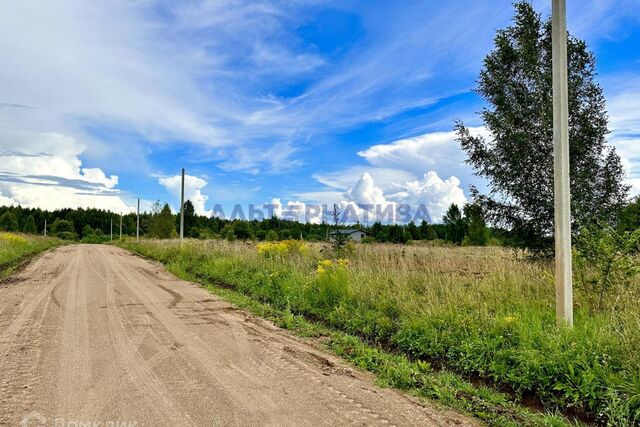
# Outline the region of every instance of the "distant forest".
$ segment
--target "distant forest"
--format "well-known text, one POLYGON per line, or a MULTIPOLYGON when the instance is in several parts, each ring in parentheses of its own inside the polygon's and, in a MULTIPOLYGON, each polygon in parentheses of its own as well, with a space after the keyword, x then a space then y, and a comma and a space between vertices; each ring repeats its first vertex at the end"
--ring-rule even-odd
MULTIPOLYGON (((468 233, 470 223, 463 218, 462 210, 452 206, 443 224, 413 223, 394 225, 376 223, 365 226, 358 224, 332 224, 324 222, 319 224, 304 223, 273 217, 261 220, 232 220, 196 215, 192 203, 185 201, 185 237, 196 238, 211 238, 268 240, 301 239, 312 241, 320 241, 327 240, 329 233, 336 228, 349 229, 364 229, 367 233, 369 241, 404 243, 413 240, 446 240, 460 244, 468 233)), ((99 209, 65 209, 50 211, 34 208, 25 208, 18 206, 0 206, 0 230, 43 234, 46 219, 48 234, 71 240, 104 240, 110 237, 111 226, 114 238, 119 238, 121 218, 119 214, 99 209)), ((157 202, 150 212, 140 212, 140 237, 165 238, 178 237, 180 214, 173 214, 166 203, 163 207, 157 202)), ((129 213, 122 216, 122 236, 136 236, 136 213, 129 213)), ((486 237, 484 243, 488 242, 489 232, 481 231, 486 237)), ((484 230, 484 221, 480 224, 484 230)))
MULTIPOLYGON (((513 237, 507 230, 487 227, 481 211, 477 206, 468 204, 461 208, 452 204, 443 218, 443 223, 431 224, 423 221, 419 225, 412 222, 403 225, 374 223, 366 226, 360 224, 304 223, 273 217, 258 221, 232 220, 196 215, 191 201, 185 201, 185 237, 202 239, 215 238, 250 240, 269 240, 302 239, 309 241, 320 241, 327 240, 330 232, 335 229, 361 229, 367 232, 366 241, 405 243, 414 240, 441 240, 456 244, 483 245, 511 245, 513 237)), ((99 209, 64 209, 52 211, 16 206, 0 206, 0 230, 38 234, 43 234, 46 219, 48 234, 69 240, 102 241, 110 239, 111 225, 114 239, 119 237, 121 218, 119 214, 99 209)), ((140 237, 171 238, 179 236, 179 214, 173 214, 167 204, 155 203, 150 212, 140 212, 140 237)), ((640 229, 640 199, 635 199, 623 209, 619 219, 620 227, 625 230, 640 229)), ((129 213, 122 216, 122 236, 136 236, 136 213, 129 213)))

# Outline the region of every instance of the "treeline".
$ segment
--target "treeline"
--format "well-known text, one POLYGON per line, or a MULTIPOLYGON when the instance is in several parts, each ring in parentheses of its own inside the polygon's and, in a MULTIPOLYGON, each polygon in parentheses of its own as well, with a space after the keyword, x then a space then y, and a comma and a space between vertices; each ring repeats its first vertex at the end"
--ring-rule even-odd
MULTIPOLYGON (((259 221, 231 220, 197 215, 191 202, 185 201, 185 237, 206 239, 210 238, 268 240, 301 239, 309 241, 327 241, 331 231, 337 228, 348 229, 359 228, 367 232, 366 241, 405 243, 414 240, 440 240, 459 245, 512 244, 513 237, 509 231, 487 227, 482 211, 477 205, 467 204, 461 208, 452 204, 443 218, 443 223, 431 224, 424 221, 419 224, 392 225, 377 223, 367 226, 322 223, 318 224, 302 223, 273 217, 259 221)), ((48 234, 69 240, 96 241, 108 240, 112 230, 114 238, 119 238, 122 220, 122 236, 136 236, 136 213, 121 215, 101 209, 65 209, 50 211, 34 208, 23 208, 19 206, 2 206, 0 210, 0 230, 43 235, 46 220, 48 234)), ((140 213, 140 237, 163 238, 173 238, 178 236, 180 219, 178 214, 173 214, 167 203, 163 205, 157 202, 150 211, 140 213)), ((618 222, 620 231, 631 231, 640 228, 640 199, 636 198, 622 210, 618 222)))

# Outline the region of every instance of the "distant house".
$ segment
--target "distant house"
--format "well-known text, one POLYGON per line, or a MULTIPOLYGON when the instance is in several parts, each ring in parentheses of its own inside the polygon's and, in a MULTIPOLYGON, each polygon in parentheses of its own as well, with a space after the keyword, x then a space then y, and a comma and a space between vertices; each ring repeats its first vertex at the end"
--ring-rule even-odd
POLYGON ((343 230, 334 230, 329 233, 329 237, 330 241, 334 241, 337 235, 341 235, 346 236, 346 240, 351 240, 356 242, 360 242, 363 238, 367 236, 366 232, 360 229, 345 229, 343 230))

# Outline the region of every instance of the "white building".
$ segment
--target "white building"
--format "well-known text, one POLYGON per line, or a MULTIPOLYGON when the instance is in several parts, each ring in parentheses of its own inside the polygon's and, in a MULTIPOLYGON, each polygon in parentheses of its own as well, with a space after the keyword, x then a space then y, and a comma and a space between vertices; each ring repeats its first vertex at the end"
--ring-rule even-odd
POLYGON ((345 236, 347 240, 351 240, 356 242, 360 242, 363 238, 367 236, 367 234, 365 231, 358 229, 347 229, 343 230, 335 230, 330 232, 329 235, 330 241, 335 241, 335 236, 339 234, 345 236))

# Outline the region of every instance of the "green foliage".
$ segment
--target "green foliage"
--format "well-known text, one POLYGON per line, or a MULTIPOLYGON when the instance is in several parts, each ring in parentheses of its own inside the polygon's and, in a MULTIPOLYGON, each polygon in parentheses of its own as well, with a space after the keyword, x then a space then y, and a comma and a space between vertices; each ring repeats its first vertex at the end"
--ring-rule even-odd
POLYGON ((35 221, 33 215, 29 215, 26 219, 23 231, 28 234, 37 234, 37 229, 35 221))
POLYGON ((74 226, 72 222, 67 220, 56 219, 51 226, 50 231, 52 235, 64 240, 75 240, 79 237, 75 231, 74 226))
POLYGON ((154 214, 151 221, 149 233, 151 237, 162 238, 174 238, 178 236, 175 225, 175 218, 169 206, 166 202, 163 207, 159 210, 157 205, 154 209, 154 214))
MULTIPOLYGON (((247 244, 222 242, 183 247, 128 241, 127 247, 167 263, 170 269, 188 279, 210 284, 221 284, 288 313, 285 325, 295 325, 295 316, 304 316, 359 338, 372 345, 379 345, 411 360, 444 366, 465 376, 475 376, 507 387, 515 393, 515 400, 536 397, 549 410, 561 409, 588 415, 600 424, 633 426, 640 410, 639 357, 640 335, 637 331, 638 314, 634 307, 614 315, 609 311, 590 313, 580 308, 585 300, 577 293, 576 326, 572 329, 556 327, 551 273, 541 272, 532 261, 512 261, 505 251, 495 252, 495 248, 393 248, 388 245, 362 245, 347 266, 333 260, 320 261, 321 253, 311 252, 301 257, 261 257, 253 251, 243 251, 247 244), (426 264, 433 256, 418 256, 417 250, 448 254, 432 261, 437 267, 450 271, 450 275, 438 275, 426 264), (463 275, 460 267, 446 265, 457 252, 470 277, 463 275), (477 263, 490 258, 496 272, 483 270, 477 263), (410 272, 414 264, 428 270, 412 277, 410 272), (379 273, 395 265, 396 269, 381 278, 379 273), (514 268, 521 272, 514 276, 514 268)), ((377 371, 394 386, 423 388, 411 380, 412 369, 377 366, 373 360, 368 368, 377 371)), ((441 393, 427 385, 428 396, 449 401, 455 400, 455 388, 441 393)), ((626 296, 622 299, 633 307, 634 296, 626 296)), ((516 425, 531 424, 518 418, 516 425)))
POLYGON ((486 246, 490 238, 490 233, 486 225, 483 213, 480 206, 468 204, 464 208, 465 218, 467 225, 467 232, 462 243, 467 246, 471 245, 474 246, 486 246))
POLYGON ((221 231, 220 234, 222 238, 228 240, 228 241, 232 241, 236 239, 235 231, 234 228, 234 224, 230 223, 224 226, 221 231))
POLYGON ((640 228, 640 196, 638 196, 627 205, 622 211, 619 218, 619 229, 622 231, 634 231, 640 228))
POLYGON ((97 230, 86 224, 83 228, 81 243, 90 243, 97 244, 104 243, 110 240, 110 235, 104 235, 101 230, 97 229, 97 230))
POLYGON ((0 215, 0 230, 3 231, 13 232, 18 231, 18 223, 17 219, 13 213, 8 211, 0 215))
MULTIPOLYGON (((193 204, 190 200, 186 200, 184 204, 184 237, 197 237, 193 232, 194 228, 197 223, 197 219, 195 211, 193 204)), ((180 222, 180 217, 177 215, 177 221, 180 222)), ((177 227, 179 228, 179 223, 177 227)))
POLYGON ((347 296, 348 292, 348 261, 343 259, 336 260, 323 260, 319 262, 316 272, 316 277, 305 290, 305 302, 309 313, 314 314, 321 315, 336 309, 347 296))
POLYGON ((456 244, 461 244, 467 232, 468 227, 466 221, 463 219, 461 210, 456 204, 452 204, 447 211, 443 218, 443 221, 445 225, 446 235, 447 240, 456 244))
POLYGON ((265 238, 265 240, 268 241, 277 241, 278 239, 278 235, 276 231, 274 230, 270 230, 266 233, 265 238))
POLYGON ((420 235, 422 239, 429 240, 437 240, 438 238, 437 234, 433 228, 430 224, 423 220, 421 223, 420 228, 420 235))
MULTIPOLYGON (((481 205, 493 224, 512 230, 514 244, 538 251, 550 251, 553 245, 553 143, 551 22, 542 20, 529 1, 520 1, 515 4, 514 24, 496 33, 494 50, 484 59, 484 67, 479 76, 477 91, 489 104, 481 113, 485 127, 492 133, 489 139, 473 135, 460 121, 456 125, 458 140, 468 156, 467 162, 475 169, 477 175, 487 179, 490 193, 483 195, 472 189, 475 201, 481 205)), ((596 81, 595 58, 587 49, 585 42, 569 36, 568 41, 569 130, 572 216, 575 231, 595 222, 615 223, 618 212, 625 202, 629 187, 624 182, 624 170, 614 148, 606 144, 607 118, 603 93, 596 81)))
POLYGON ((12 272, 15 266, 16 266, 29 257, 55 246, 63 244, 59 239, 54 238, 29 235, 17 235, 9 233, 0 233, 0 278, 4 277, 12 272))
POLYGON ((577 239, 573 254, 574 264, 574 272, 576 287, 583 292, 592 312, 610 308, 616 297, 628 291, 633 283, 633 279, 640 271, 640 263, 638 259, 638 253, 640 249, 640 229, 633 232, 619 232, 605 225, 582 229, 577 239))

